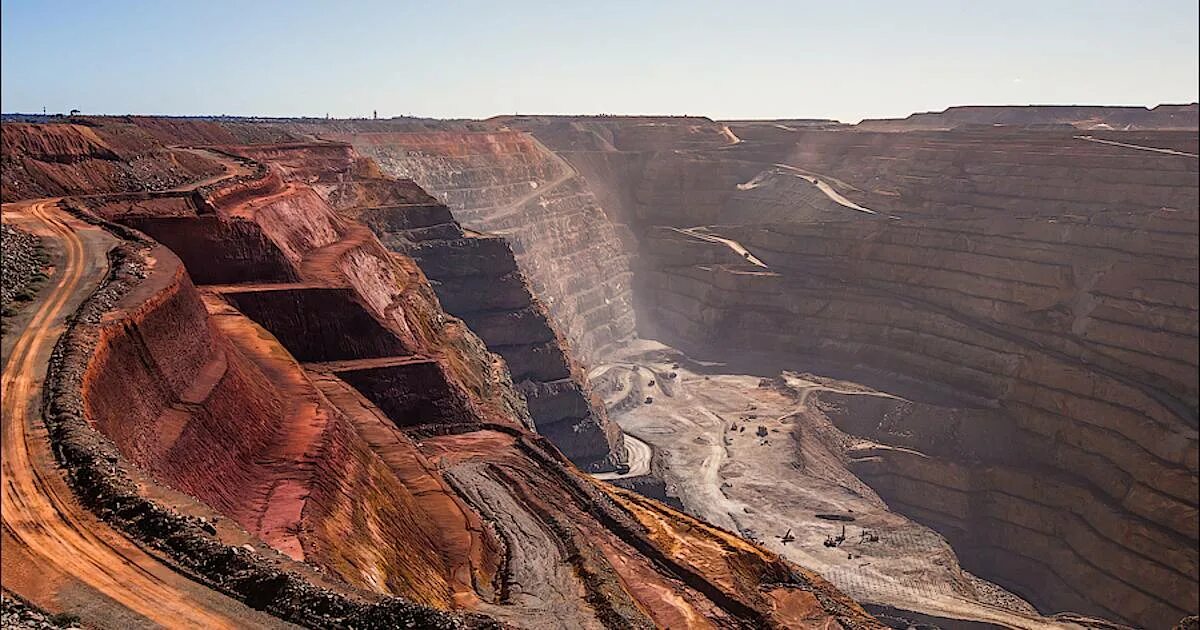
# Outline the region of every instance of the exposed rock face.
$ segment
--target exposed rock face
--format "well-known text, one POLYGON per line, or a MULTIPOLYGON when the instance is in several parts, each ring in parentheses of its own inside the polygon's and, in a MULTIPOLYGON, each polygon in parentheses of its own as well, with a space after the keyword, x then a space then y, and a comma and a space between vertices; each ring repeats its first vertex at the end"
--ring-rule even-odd
POLYGON ((536 294, 543 297, 552 321, 569 342, 573 353, 582 361, 591 361, 633 335, 635 323, 630 298, 630 275, 627 251, 617 227, 609 220, 582 178, 565 162, 528 135, 509 131, 413 133, 377 132, 365 127, 352 134, 321 134, 350 141, 361 154, 374 158, 388 175, 413 179, 445 203, 464 227, 505 237, 536 294))
POLYGON ((387 179, 355 154, 347 145, 298 145, 292 148, 243 148, 239 151, 278 166, 286 178, 297 180, 316 178, 329 201, 347 208, 349 214, 369 227, 387 248, 411 257, 429 279, 444 309, 466 323, 492 351, 504 358, 514 382, 525 399, 537 429, 583 469, 606 470, 625 458, 620 430, 608 421, 603 406, 594 402, 586 375, 565 352, 568 346, 553 327, 542 304, 535 297, 504 238, 464 231, 451 215, 450 210, 410 182, 387 179), (329 173, 341 173, 335 181, 329 173))
MULTIPOLYGON (((852 423, 899 413, 891 408, 836 413, 844 429, 896 447, 863 451, 855 469, 894 507, 946 533, 968 568, 1014 589, 1046 610, 1072 609, 1153 626, 1167 626, 1195 608, 1197 488, 1196 386, 1197 164, 1195 158, 1092 143, 1064 135, 955 133, 936 135, 803 132, 783 164, 826 179, 875 216, 844 208, 841 216, 801 212, 789 222, 711 228, 701 236, 720 236, 743 247, 766 266, 752 265, 729 244, 676 229, 648 228, 643 232, 639 283, 647 310, 639 314, 664 340, 706 355, 725 356, 732 350, 856 365, 940 389, 953 406, 997 408, 993 411, 905 412, 892 432, 852 423)), ((701 208, 697 223, 716 222, 745 190, 727 184, 745 177, 741 161, 727 166, 734 173, 701 208)), ((688 215, 665 196, 635 195, 640 214, 659 224, 679 225, 688 215)), ((671 170, 721 171, 713 155, 667 157, 671 170)), ((1179 145, 1178 136, 1165 134, 1149 146, 1179 145)))
MULTIPOLYGON (((467 610, 523 628, 568 619, 583 627, 800 627, 835 624, 849 628, 878 626, 860 607, 821 579, 736 536, 582 475, 548 440, 528 430, 529 418, 505 367, 473 333, 443 311, 429 282, 412 258, 385 249, 368 226, 352 218, 364 210, 428 199, 412 183, 371 176, 371 166, 289 146, 228 148, 262 158, 243 176, 180 195, 102 197, 70 203, 174 245, 148 244, 126 227, 108 226, 115 235, 144 244, 137 268, 122 269, 123 292, 94 306, 95 347, 81 364, 79 422, 107 437, 90 453, 110 469, 131 462, 144 476, 126 490, 139 498, 108 506, 112 518, 157 502, 214 510, 226 517, 208 538, 193 531, 161 542, 153 529, 138 531, 153 545, 172 548, 184 537, 196 552, 185 566, 201 573, 242 566, 247 580, 267 574, 228 542, 253 534, 281 555, 268 561, 295 572, 269 574, 252 594, 235 584, 230 589, 277 613, 280 597, 307 596, 302 561, 323 570, 318 580, 341 594, 309 598, 322 608, 317 623, 363 627, 453 627, 461 620, 440 611, 467 610), (398 596, 375 606, 361 603, 366 593, 398 596), (191 237, 229 251, 216 253, 199 246, 191 237), (329 172, 333 163, 349 164, 350 170, 329 172)), ((549 380, 527 379, 549 414, 574 419, 587 414, 585 389, 556 344, 530 345, 527 372, 549 380)), ((512 307, 527 330, 550 329, 526 289, 512 307)), ((144 122, 163 134, 214 133, 208 124, 144 122)), ((515 270, 493 240, 479 251, 515 270)), ((522 330, 497 326, 498 336, 519 340, 522 330)), ((228 169, 227 158, 205 151, 228 169)))
MULTIPOLYGON (((343 408, 330 407, 281 343, 318 338, 292 335, 295 319, 264 317, 265 309, 248 309, 249 317, 233 309, 215 292, 206 292, 203 301, 174 256, 162 248, 155 255, 154 274, 144 284, 143 292, 129 296, 135 309, 126 321, 114 320, 89 367, 84 395, 89 419, 133 461, 163 483, 195 496, 291 557, 313 562, 355 585, 383 592, 402 594, 423 604, 449 606, 453 587, 447 582, 446 560, 437 553, 439 532, 417 506, 430 499, 417 497, 361 439, 343 408), (272 326, 281 336, 268 335, 262 324, 272 326)), ((454 387, 443 377, 422 389, 428 393, 454 387)), ((320 307, 329 322, 347 320, 320 307)), ((379 345, 348 345, 348 352, 379 345)))
POLYGON ((625 458, 619 429, 607 420, 603 406, 593 402, 586 376, 563 351, 568 347, 552 326, 542 305, 532 294, 506 241, 499 237, 463 232, 444 205, 437 204, 415 212, 411 207, 380 207, 363 210, 359 216, 393 251, 401 251, 413 257, 433 283, 434 289, 446 310, 461 319, 486 343, 489 349, 504 357, 514 381, 524 396, 539 433, 546 436, 580 467, 603 471, 625 458))
POLYGON ((866 207, 908 218, 916 216, 995 218, 1013 216, 1090 215, 1099 211, 1154 211, 1165 207, 1189 212, 1195 200, 1195 158, 1150 150, 1156 148, 1177 149, 1195 154, 1196 133, 1172 131, 1136 134, 1106 134, 1142 149, 1099 143, 1066 131, 972 130, 944 132, 873 133, 798 132, 796 144, 786 157, 788 164, 838 179, 831 184, 866 207))

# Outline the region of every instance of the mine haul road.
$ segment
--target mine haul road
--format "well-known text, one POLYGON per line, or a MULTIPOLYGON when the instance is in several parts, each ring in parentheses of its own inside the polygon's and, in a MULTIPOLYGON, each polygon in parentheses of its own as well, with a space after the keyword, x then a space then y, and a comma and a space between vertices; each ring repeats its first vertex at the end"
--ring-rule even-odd
POLYGON ((18 317, 4 339, 5 359, 2 380, 2 423, 0 511, 3 527, 0 537, 0 583, 7 590, 50 612, 67 612, 81 616, 91 626, 123 629, 150 627, 231 628, 287 627, 283 622, 194 581, 116 531, 79 503, 57 466, 41 416, 42 389, 50 356, 74 311, 99 286, 108 272, 108 251, 116 241, 106 231, 75 218, 58 207, 58 199, 48 199, 4 205, 4 220, 38 235, 53 254, 53 267, 47 285, 27 308, 28 318, 18 317))
POLYGON ((630 467, 629 471, 623 474, 614 472, 592 474, 596 479, 605 480, 610 480, 637 477, 649 475, 651 471, 652 449, 647 443, 627 433, 624 436, 625 449, 627 456, 627 462, 630 467))
POLYGON ((1088 135, 1078 135, 1073 138, 1090 142, 1132 149, 1193 158, 1200 158, 1197 154, 1172 149, 1152 147, 1109 140, 1098 138, 1088 135))

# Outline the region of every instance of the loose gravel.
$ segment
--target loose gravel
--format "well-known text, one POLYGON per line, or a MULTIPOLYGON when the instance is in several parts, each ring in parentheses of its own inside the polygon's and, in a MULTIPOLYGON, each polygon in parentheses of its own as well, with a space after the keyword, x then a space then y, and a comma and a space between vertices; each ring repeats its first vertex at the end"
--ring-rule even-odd
POLYGON ((2 224, 2 276, 0 286, 0 307, 6 317, 23 303, 32 299, 40 283, 45 277, 43 271, 47 263, 40 237, 7 224, 2 224))
POLYGON ((49 615, 27 604, 19 598, 0 593, 0 628, 7 630, 56 630, 62 628, 78 628, 78 618, 70 614, 49 615))

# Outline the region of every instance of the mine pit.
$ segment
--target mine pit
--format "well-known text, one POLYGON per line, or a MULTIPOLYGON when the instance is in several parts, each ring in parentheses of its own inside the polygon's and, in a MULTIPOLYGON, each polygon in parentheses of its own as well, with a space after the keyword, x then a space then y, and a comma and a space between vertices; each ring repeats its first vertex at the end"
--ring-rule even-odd
MULTIPOLYGON (((1196 159, 1090 142, 1066 133, 1015 128, 911 130, 891 121, 864 131, 753 124, 729 125, 738 143, 696 125, 529 117, 508 121, 531 136, 530 145, 464 155, 484 134, 348 133, 341 137, 440 196, 467 229, 501 233, 626 438, 652 447, 651 474, 688 512, 751 539, 823 575, 859 600, 920 615, 1020 627, 1070 624, 1039 616, 1066 610, 1140 624, 1169 626, 1192 609, 1197 595, 1196 518, 1196 159), (855 542, 863 529, 880 538, 840 555, 821 544, 844 524, 855 542), (532 177, 540 184, 531 194, 509 185, 532 177), (1129 229, 1153 232, 1153 239, 1131 239, 1129 229), (1152 266, 1173 270, 1160 282, 1152 266)), ((1191 147, 1195 132, 1158 131, 1129 145, 1191 147)))
MULTIPOLYGON (((968 614, 997 621, 1026 614, 1033 609, 1016 597, 959 570, 954 552, 940 534, 890 511, 873 489, 854 475, 840 455, 847 437, 808 403, 812 388, 832 387, 793 377, 789 385, 762 387, 757 376, 716 373, 700 374, 687 367, 695 364, 685 360, 679 372, 677 396, 613 414, 626 433, 653 446, 655 456, 650 468, 665 481, 668 495, 681 503, 687 511, 756 542, 804 566, 812 567, 844 590, 868 601, 885 601, 901 608, 918 600, 927 611, 950 616, 968 614), (754 430, 730 433, 729 429, 751 405, 761 418, 757 421, 772 437, 765 442, 754 430), (825 541, 844 535, 846 540, 830 548, 825 541), (1009 601, 1017 604, 992 608, 1009 601)), ((638 354, 628 354, 614 368, 634 374, 627 365, 639 365, 641 375, 670 367, 668 361, 640 359, 638 354)), ((670 348, 640 341, 641 355, 651 357, 670 348)))
POLYGON ((104 239, 52 243, 55 252, 84 255, 88 290, 70 298, 95 307, 78 325, 88 352, 64 373, 73 378, 60 452, 85 454, 72 462, 114 513, 206 514, 166 540, 137 539, 151 549, 186 542, 171 558, 255 606, 340 628, 394 606, 443 624, 447 610, 522 627, 877 627, 877 623, 955 627, 1169 627, 1195 610, 1197 591, 1197 226, 1196 132, 1165 129, 1097 134, 1036 126, 1047 114, 1021 110, 1032 126, 990 124, 990 114, 968 109, 941 115, 979 121, 954 128, 917 128, 929 117, 861 124, 717 122, 702 118, 500 117, 488 121, 96 119, 93 126, 29 122, 4 136, 6 159, 30 165, 4 184, 24 205, 4 208, 44 239, 68 238, 44 218, 72 211, 104 226, 104 239), (128 165, 121 142, 132 135, 149 144, 136 160, 172 155, 191 168, 168 179, 155 167, 128 165), (93 290, 105 264, 118 265, 120 296, 93 290), (287 600, 311 580, 331 589, 298 608, 287 600), (118 480, 116 463, 137 470, 136 483, 118 480), (112 256, 91 244, 122 243, 112 256), (220 148, 180 148, 201 139, 220 148))

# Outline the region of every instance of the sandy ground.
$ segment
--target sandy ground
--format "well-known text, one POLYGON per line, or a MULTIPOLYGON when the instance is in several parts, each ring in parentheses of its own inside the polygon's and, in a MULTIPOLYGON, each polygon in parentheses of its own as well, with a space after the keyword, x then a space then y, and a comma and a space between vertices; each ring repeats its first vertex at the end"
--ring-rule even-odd
POLYGON ((694 515, 753 540, 799 564, 818 572, 855 599, 946 617, 992 622, 1015 628, 1076 627, 1038 616, 1031 606, 1003 590, 962 571, 951 548, 938 533, 889 511, 875 493, 843 467, 839 454, 850 440, 807 403, 808 393, 822 389, 862 395, 890 396, 861 386, 813 377, 787 376, 791 394, 772 387, 755 376, 722 373, 695 364, 668 347, 646 340, 634 343, 616 360, 592 370, 593 381, 626 434, 652 447, 651 469, 694 515), (844 525, 846 540, 836 549, 824 546, 826 537, 840 535, 844 525), (868 541, 864 531, 879 537, 868 541), (783 540, 788 531, 795 540, 783 540))

